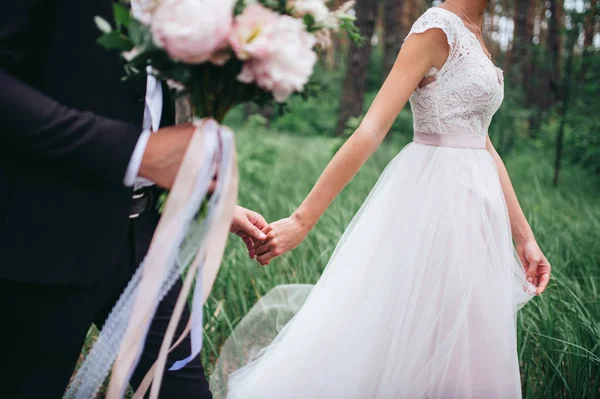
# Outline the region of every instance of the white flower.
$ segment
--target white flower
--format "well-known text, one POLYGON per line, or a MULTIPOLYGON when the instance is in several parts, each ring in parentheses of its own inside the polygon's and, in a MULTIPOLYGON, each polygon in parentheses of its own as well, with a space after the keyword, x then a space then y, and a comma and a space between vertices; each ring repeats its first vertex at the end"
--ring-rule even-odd
POLYGON ((185 90, 185 86, 181 83, 175 80, 169 79, 167 79, 166 82, 169 88, 174 90, 177 92, 181 92, 185 90))
POLYGON ((328 28, 334 31, 337 31, 342 21, 356 21, 355 12, 353 8, 356 1, 352 0, 345 3, 336 10, 330 13, 327 23, 328 28))
POLYGON ((130 50, 122 53, 123 58, 127 61, 129 62, 139 55, 140 51, 139 52, 139 48, 135 47, 130 50))
POLYGON ((325 4, 323 0, 288 0, 287 6, 292 10, 292 15, 296 17, 303 17, 306 15, 311 15, 314 19, 317 24, 321 24, 326 22, 329 17, 329 10, 325 4))

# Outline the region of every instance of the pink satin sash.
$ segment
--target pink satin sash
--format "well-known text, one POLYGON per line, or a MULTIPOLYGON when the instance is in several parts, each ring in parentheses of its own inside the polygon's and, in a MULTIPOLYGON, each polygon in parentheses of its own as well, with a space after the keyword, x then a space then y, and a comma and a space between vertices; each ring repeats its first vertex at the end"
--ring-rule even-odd
POLYGON ((486 136, 471 134, 434 133, 430 133, 415 131, 414 132, 413 142, 420 144, 432 146, 438 146, 458 148, 485 149, 486 147, 486 136))

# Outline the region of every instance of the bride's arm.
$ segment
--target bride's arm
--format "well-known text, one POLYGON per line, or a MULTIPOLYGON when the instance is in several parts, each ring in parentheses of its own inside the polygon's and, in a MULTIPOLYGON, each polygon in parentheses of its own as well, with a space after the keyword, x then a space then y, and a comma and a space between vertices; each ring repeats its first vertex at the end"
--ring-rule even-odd
POLYGON ((486 148, 494 160, 497 167, 501 184, 508 210, 513 239, 519 256, 524 266, 527 270, 528 281, 534 284, 537 288, 536 292, 539 296, 546 288, 549 281, 551 266, 536 241, 531 228, 520 206, 505 165, 488 136, 486 148))
POLYGON ((258 260, 261 264, 268 264, 271 259, 293 249, 300 244, 331 203, 378 147, 390 129, 394 121, 425 74, 433 66, 440 68, 447 58, 449 47, 444 34, 441 30, 433 29, 420 34, 412 35, 406 40, 391 71, 359 127, 344 144, 330 162, 305 200, 292 216, 274 223, 264 230, 268 238, 267 242, 257 248, 258 260))

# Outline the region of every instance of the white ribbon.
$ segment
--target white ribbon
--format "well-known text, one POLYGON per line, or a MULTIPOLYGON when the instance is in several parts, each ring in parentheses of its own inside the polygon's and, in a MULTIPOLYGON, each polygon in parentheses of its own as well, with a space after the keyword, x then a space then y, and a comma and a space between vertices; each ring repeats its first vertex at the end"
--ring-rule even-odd
MULTIPOLYGON (((210 290, 219 269, 205 270, 206 262, 202 261, 198 269, 197 277, 192 306, 191 325, 191 344, 192 350, 190 356, 173 364, 169 370, 178 370, 184 367, 199 354, 202 348, 203 338, 203 304, 207 298, 204 294, 207 285, 210 290)), ((212 228, 217 221, 215 216, 221 216, 216 212, 210 212, 215 210, 218 201, 223 199, 225 188, 230 187, 231 181, 234 177, 231 171, 232 165, 235 160, 233 134, 225 128, 221 128, 221 142, 222 148, 220 165, 217 175, 221 177, 208 206, 209 214, 207 220, 212 228)))
MULTIPOLYGON (((142 351, 147 332, 159 302, 169 291, 194 256, 156 364, 151 369, 155 378, 152 394, 157 396, 167 354, 196 270, 200 268, 194 300, 192 346, 192 355, 177 366, 182 367, 200 352, 202 340, 202 306, 209 294, 218 271, 237 194, 237 171, 235 161, 235 149, 231 132, 225 129, 222 133, 222 140, 219 146, 219 125, 212 120, 196 121, 197 127, 186 154, 149 249, 148 254, 109 316, 95 345, 79 370, 65 397, 87 399, 95 396, 108 374, 114 362, 107 398, 112 399, 122 398, 136 364, 142 351), (195 220, 218 164, 220 173, 216 192, 209 204, 207 217, 201 224, 195 220), (200 267, 203 260, 205 267, 200 267)), ((153 379, 147 375, 138 391, 145 391, 153 379)), ((185 332, 171 349, 181 342, 189 330, 189 324, 185 332)))

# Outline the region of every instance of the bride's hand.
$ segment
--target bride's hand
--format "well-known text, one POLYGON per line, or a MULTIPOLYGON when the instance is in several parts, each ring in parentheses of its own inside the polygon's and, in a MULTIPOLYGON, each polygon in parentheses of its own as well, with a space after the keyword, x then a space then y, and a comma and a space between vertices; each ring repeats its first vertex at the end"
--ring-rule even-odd
POLYGON ((256 247, 257 261, 262 265, 268 265, 273 258, 280 256, 289 251, 297 247, 305 238, 310 230, 302 225, 303 224, 293 215, 289 217, 273 223, 266 227, 263 232, 267 234, 267 239, 264 243, 260 244, 256 247))
POLYGON ((517 253, 522 263, 526 270, 527 280, 531 283, 536 286, 536 294, 538 295, 542 294, 548 285, 551 271, 551 266, 547 259, 541 250, 534 238, 521 243, 516 242, 516 247, 517 253))

